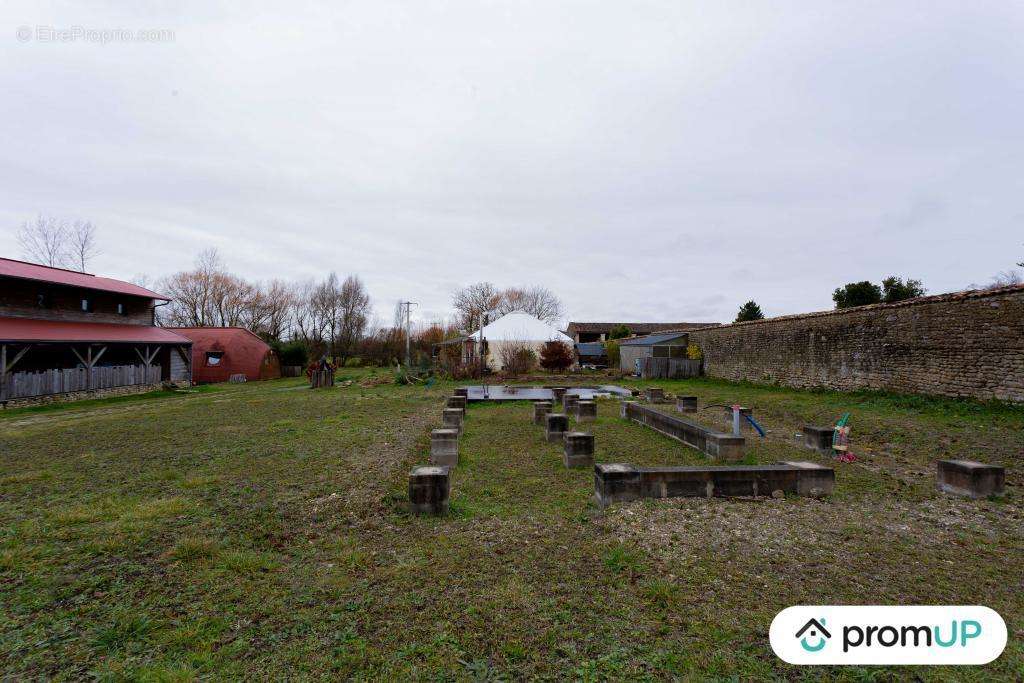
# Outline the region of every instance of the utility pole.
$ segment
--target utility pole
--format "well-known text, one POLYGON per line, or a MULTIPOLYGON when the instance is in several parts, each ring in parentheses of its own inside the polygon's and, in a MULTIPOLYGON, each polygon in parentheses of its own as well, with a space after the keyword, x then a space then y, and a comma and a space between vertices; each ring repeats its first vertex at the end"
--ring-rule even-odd
POLYGON ((399 304, 405 308, 405 321, 406 343, 406 367, 407 371, 411 371, 411 306, 418 305, 417 302, 405 301, 399 304))

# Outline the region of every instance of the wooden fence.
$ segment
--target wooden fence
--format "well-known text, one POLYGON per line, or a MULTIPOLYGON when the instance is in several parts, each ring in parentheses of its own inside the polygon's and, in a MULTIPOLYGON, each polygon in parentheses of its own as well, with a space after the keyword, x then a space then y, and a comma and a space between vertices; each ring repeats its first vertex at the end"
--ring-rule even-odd
POLYGON ((697 377, 701 375, 701 369, 702 361, 698 360, 671 358, 662 358, 648 357, 640 359, 640 369, 641 377, 645 379, 660 378, 678 378, 697 377))
POLYGON ((136 385, 152 385, 161 383, 161 367, 157 365, 146 367, 142 365, 123 365, 119 366, 97 367, 92 369, 91 373, 84 368, 54 369, 37 372, 8 373, 5 381, 0 381, 0 400, 9 400, 37 396, 136 385))

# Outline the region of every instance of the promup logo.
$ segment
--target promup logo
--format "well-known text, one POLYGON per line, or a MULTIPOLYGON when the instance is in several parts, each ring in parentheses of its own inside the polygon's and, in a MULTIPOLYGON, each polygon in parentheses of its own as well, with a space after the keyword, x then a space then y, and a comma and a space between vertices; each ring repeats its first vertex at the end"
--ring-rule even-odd
POLYGON ((796 634, 796 638, 800 639, 801 646, 808 652, 817 652, 823 649, 831 636, 824 626, 825 618, 820 619, 810 619, 796 634), (816 643, 812 645, 808 643, 808 638, 813 640, 817 638, 816 643))
POLYGON ((771 647, 781 659, 793 664, 867 665, 876 664, 952 665, 961 664, 985 664, 997 658, 1005 647, 1007 636, 1005 621, 986 606, 800 606, 785 609, 774 618, 770 631, 771 647))

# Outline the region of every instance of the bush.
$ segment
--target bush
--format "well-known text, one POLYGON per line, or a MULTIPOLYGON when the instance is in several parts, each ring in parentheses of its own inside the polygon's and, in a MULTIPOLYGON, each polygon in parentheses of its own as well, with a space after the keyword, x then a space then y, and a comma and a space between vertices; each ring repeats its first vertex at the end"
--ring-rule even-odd
POLYGON ((308 351, 304 343, 296 340, 294 341, 274 343, 272 346, 278 357, 282 366, 306 366, 309 358, 308 351))
POLYGON ((618 369, 620 365, 620 360, 621 356, 620 351, 620 344, 615 341, 610 341, 605 343, 605 350, 609 367, 613 369, 618 369))
POLYGON ((343 367, 362 367, 362 362, 361 358, 357 357, 351 357, 346 360, 343 367))
POLYGON ((502 343, 499 350, 499 355, 504 373, 513 376, 527 373, 537 365, 537 355, 528 343, 510 341, 502 343))
POLYGON ((702 352, 700 348, 697 344, 691 343, 687 346, 686 353, 686 358, 693 360, 702 360, 702 352))
POLYGON ((631 333, 630 329, 622 323, 611 328, 608 334, 607 339, 611 340, 629 337, 631 333))
POLYGON ((573 364, 574 360, 573 352, 569 345, 561 341, 553 340, 545 343, 542 347, 540 355, 540 365, 545 369, 552 372, 563 372, 573 364))

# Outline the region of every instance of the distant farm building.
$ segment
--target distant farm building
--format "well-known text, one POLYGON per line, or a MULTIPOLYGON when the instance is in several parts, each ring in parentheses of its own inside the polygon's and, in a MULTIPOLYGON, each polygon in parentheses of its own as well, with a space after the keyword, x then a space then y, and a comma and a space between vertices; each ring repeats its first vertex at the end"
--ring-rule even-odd
POLYGON ((641 374, 642 361, 648 358, 685 359, 688 345, 688 334, 684 332, 667 332, 664 333, 624 339, 619 342, 620 358, 620 370, 627 372, 641 374))
POLYGON ((575 345, 576 358, 578 366, 592 366, 605 367, 609 363, 604 344, 600 342, 584 342, 575 345))
POLYGON ((173 328, 174 332, 192 340, 193 378, 196 383, 209 383, 226 382, 234 376, 241 375, 248 381, 275 379, 281 377, 281 367, 276 353, 260 338, 248 330, 236 327, 204 327, 200 328, 173 328))
POLYGON ((718 323, 685 322, 667 323, 637 322, 570 322, 565 330, 565 334, 570 337, 576 344, 588 342, 603 342, 608 340, 608 336, 612 329, 622 326, 626 327, 632 336, 646 335, 669 330, 673 331, 686 330, 718 325, 718 323))
POLYGON ((64 269, 0 258, 0 402, 59 395, 87 396, 103 393, 137 391, 171 381, 188 383, 191 379, 191 340, 155 325, 154 307, 170 300, 165 296, 127 282, 64 269))

